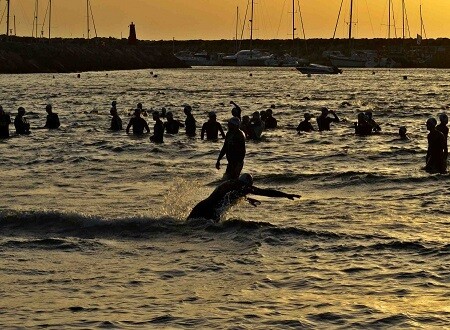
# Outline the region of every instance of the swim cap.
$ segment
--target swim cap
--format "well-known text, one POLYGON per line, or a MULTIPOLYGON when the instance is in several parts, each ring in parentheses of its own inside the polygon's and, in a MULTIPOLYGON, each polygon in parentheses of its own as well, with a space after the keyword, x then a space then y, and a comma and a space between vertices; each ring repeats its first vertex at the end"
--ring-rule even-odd
POLYGON ((437 124, 437 122, 435 118, 429 118, 426 123, 427 126, 430 126, 435 127, 437 124))
POLYGON ((447 114, 443 113, 442 112, 439 116, 440 121, 443 122, 448 123, 448 118, 447 114))
POLYGON ((239 127, 240 123, 240 120, 236 117, 231 117, 233 118, 229 119, 228 124, 233 125, 239 127))
POLYGON ((253 185, 253 179, 252 175, 248 173, 243 173, 245 174, 241 174, 239 178, 239 181, 243 182, 245 184, 250 186, 253 185))

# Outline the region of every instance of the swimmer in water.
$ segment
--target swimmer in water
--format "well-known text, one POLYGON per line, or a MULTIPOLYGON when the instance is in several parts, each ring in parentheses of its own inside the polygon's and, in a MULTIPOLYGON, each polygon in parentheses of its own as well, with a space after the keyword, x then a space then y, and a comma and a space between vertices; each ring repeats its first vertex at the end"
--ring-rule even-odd
POLYGON ((446 143, 444 135, 436 129, 437 121, 433 118, 429 118, 426 123, 427 129, 429 133, 427 137, 428 142, 428 146, 426 158, 426 165, 425 170, 430 173, 446 173, 446 160, 444 156, 445 155, 446 143))
POLYGON ((222 138, 225 138, 225 134, 223 130, 222 125, 218 122, 217 121, 216 112, 212 111, 208 113, 209 120, 203 124, 201 132, 201 139, 203 140, 206 132, 206 139, 210 141, 214 141, 218 140, 218 134, 220 131, 222 138))
POLYGON ((138 109, 135 109, 134 115, 130 120, 128 125, 126 129, 126 133, 129 134, 129 131, 132 126, 133 128, 133 134, 138 136, 144 134, 144 128, 146 131, 146 133, 149 133, 150 131, 149 127, 146 121, 141 116, 141 112, 140 108, 136 108, 138 109))
POLYGON ((296 198, 300 198, 302 196, 295 194, 290 194, 271 189, 263 189, 253 186, 253 178, 249 173, 244 173, 237 179, 229 180, 222 183, 212 192, 210 196, 196 205, 192 210, 187 219, 196 219, 201 218, 211 220, 218 222, 222 214, 228 209, 237 203, 240 199, 245 198, 251 205, 256 206, 261 203, 257 200, 245 197, 250 194, 269 197, 282 198, 287 198, 293 200, 296 198))
POLYGON ((55 129, 59 128, 60 124, 59 118, 57 113, 54 113, 52 110, 52 106, 51 104, 47 104, 46 109, 47 114, 46 123, 44 127, 45 128, 51 129, 55 129))

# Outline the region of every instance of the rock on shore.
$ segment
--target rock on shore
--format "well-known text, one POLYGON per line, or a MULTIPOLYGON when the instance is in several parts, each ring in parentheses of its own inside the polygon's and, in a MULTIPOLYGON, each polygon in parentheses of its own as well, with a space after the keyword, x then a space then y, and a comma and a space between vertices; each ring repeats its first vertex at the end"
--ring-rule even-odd
POLYGON ((147 42, 140 42, 136 45, 128 45, 127 41, 110 38, 97 38, 89 40, 81 39, 52 39, 50 43, 45 39, 21 38, 13 37, 8 40, 0 40, 0 73, 61 73, 87 71, 120 70, 155 68, 181 68, 187 66, 170 53, 147 42))

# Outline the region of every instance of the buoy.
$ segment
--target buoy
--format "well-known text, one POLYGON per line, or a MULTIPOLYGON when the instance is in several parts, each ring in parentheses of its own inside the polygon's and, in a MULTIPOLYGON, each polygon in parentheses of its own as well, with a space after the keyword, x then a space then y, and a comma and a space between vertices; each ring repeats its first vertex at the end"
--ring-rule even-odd
POLYGON ((407 75, 403 76, 403 80, 407 80, 409 78, 406 76, 407 75))

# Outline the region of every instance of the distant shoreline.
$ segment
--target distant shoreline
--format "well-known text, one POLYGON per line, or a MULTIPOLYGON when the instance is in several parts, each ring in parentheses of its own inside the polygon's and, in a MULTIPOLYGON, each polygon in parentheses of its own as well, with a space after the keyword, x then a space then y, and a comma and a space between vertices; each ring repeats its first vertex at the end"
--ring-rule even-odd
MULTIPOLYGON (((7 37, 3 35, 0 39, 0 73, 63 73, 89 71, 124 70, 160 68, 184 68, 189 67, 172 54, 181 51, 217 53, 232 54, 236 52, 237 44, 235 40, 182 40, 138 41, 136 45, 129 45, 126 39, 105 38, 83 39, 54 38, 49 42, 46 38, 39 39, 27 37, 7 37)), ((405 40, 399 39, 352 39, 352 48, 357 49, 367 49, 374 50, 385 56, 395 57, 396 61, 406 68, 450 68, 450 39, 444 38, 422 40, 421 45, 417 44, 416 39, 410 38, 405 40)), ((349 41, 345 39, 311 39, 303 40, 253 40, 252 45, 254 49, 261 49, 277 55, 290 54, 306 59, 310 62, 322 64, 329 64, 328 60, 322 56, 324 51, 335 50, 348 53, 349 41)), ((249 49, 249 40, 239 41, 240 49, 249 49)))

